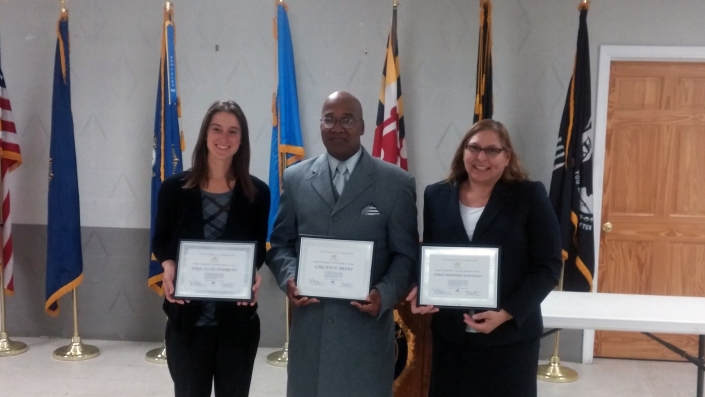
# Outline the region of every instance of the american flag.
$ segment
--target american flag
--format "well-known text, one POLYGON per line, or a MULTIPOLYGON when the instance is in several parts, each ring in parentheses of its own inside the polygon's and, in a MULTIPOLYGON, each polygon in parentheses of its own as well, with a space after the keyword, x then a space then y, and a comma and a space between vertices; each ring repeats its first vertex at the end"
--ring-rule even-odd
POLYGON ((0 68, 0 182, 2 185, 2 258, 4 282, 4 289, 6 294, 11 295, 14 293, 13 275, 13 248, 11 230, 12 219, 11 215, 10 194, 10 182, 9 173, 21 165, 22 159, 18 138, 15 125, 13 121, 10 102, 7 91, 4 75, 0 68))

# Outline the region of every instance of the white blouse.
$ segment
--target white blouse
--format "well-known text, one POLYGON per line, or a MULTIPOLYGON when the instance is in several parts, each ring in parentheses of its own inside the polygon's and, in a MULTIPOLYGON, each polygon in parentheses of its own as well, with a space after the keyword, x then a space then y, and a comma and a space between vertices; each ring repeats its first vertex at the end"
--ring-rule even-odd
POLYGON ((469 239, 472 241, 473 235, 478 221, 484 211, 485 207, 469 207, 464 205, 459 200, 460 212, 463 223, 465 229, 469 239))

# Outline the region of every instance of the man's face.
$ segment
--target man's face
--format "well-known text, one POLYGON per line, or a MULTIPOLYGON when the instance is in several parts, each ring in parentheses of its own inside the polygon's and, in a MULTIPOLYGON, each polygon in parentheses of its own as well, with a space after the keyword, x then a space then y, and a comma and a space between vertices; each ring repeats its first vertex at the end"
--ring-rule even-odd
POLYGON ((341 94, 337 93, 330 96, 324 103, 321 116, 321 136, 323 143, 329 154, 341 161, 345 161, 356 153, 360 148, 360 137, 364 132, 364 122, 362 119, 362 111, 359 103, 351 94, 341 94))

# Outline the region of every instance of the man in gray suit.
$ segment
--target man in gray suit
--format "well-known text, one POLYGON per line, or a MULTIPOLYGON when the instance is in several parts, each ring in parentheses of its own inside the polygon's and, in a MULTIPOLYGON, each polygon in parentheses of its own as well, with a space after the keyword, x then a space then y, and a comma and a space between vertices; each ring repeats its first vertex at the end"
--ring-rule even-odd
POLYGON ((279 210, 271 237, 267 261, 280 286, 294 305, 289 350, 287 397, 392 397, 395 356, 393 306, 405 296, 413 281, 418 252, 416 194, 414 178, 398 167, 370 156, 360 143, 360 137, 364 132, 361 103, 349 93, 341 91, 331 94, 324 102, 321 121, 321 136, 327 153, 292 166, 285 171, 279 210), (300 297, 294 280, 298 257, 297 237, 304 234, 346 239, 374 240, 371 288, 366 303, 300 297))

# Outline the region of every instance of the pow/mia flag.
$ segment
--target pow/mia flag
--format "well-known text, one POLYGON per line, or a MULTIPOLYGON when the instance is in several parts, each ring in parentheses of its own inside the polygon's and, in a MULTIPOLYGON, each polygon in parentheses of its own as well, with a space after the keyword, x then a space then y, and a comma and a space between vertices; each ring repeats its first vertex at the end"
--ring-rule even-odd
POLYGON ((586 292, 591 291, 594 274, 593 193, 592 179, 594 134, 591 117, 591 84, 587 19, 588 5, 581 4, 576 56, 573 73, 561 122, 549 196, 561 226, 563 257, 565 267, 564 290, 586 292))

